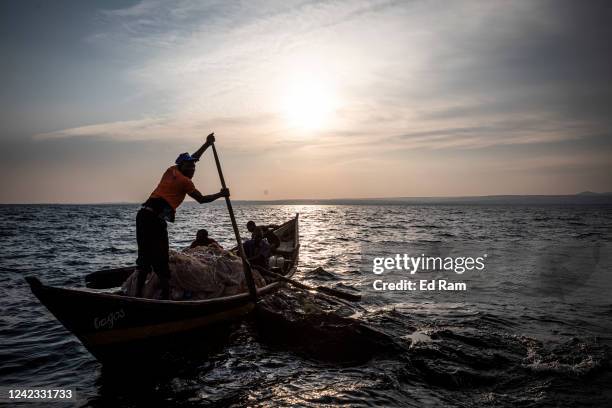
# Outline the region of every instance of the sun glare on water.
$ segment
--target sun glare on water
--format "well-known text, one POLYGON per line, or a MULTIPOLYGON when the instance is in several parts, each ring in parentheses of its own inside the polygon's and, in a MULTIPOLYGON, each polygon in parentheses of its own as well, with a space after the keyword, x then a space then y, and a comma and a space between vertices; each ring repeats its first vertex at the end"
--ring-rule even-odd
POLYGON ((282 107, 284 115, 290 127, 310 131, 321 130, 330 124, 336 105, 336 98, 332 87, 322 79, 311 76, 302 76, 291 79, 285 90, 285 94, 282 107))

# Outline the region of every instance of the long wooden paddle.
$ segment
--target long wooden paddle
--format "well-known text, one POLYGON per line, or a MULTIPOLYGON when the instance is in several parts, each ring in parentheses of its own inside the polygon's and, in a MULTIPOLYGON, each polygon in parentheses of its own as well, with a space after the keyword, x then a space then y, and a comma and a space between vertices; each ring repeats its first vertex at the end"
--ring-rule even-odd
POLYGON ((361 301, 361 295, 353 294, 346 292, 322 286, 313 287, 284 276, 257 265, 254 265, 254 268, 263 273, 278 280, 286 282, 304 290, 321 292, 326 294, 332 296, 351 301, 361 301))
MULTIPOLYGON (((236 221, 230 199, 227 195, 225 199, 230 217, 240 255, 242 259, 245 277, 251 298, 255 301, 257 300, 257 293, 255 284, 253 278, 250 264, 246 258, 242 242, 236 221)), ((225 189, 226 185, 217 151, 214 143, 212 143, 212 149, 222 188, 225 189)))

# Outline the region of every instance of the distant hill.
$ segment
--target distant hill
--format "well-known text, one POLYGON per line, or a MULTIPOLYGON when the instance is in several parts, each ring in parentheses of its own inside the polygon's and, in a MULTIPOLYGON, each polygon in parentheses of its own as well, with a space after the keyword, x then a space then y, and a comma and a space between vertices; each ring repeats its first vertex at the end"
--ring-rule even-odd
POLYGON ((582 196, 608 196, 612 195, 612 192, 597 193, 595 192, 588 191, 585 191, 578 193, 575 195, 582 196))

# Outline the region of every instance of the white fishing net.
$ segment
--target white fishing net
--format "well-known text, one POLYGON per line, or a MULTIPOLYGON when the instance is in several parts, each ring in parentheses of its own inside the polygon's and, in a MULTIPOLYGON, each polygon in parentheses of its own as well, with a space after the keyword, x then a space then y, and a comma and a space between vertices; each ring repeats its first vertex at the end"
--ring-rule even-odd
MULTIPOLYGON (((215 248, 202 246, 194 248, 189 248, 179 252, 171 250, 169 254, 170 282, 170 300, 201 300, 233 295, 248 291, 244 275, 241 259, 233 253, 215 248)), ((161 299, 161 288, 157 274, 150 272, 146 280, 142 293, 143 298, 161 299)), ((127 296, 135 296, 137 291, 137 271, 124 282, 122 289, 127 296)), ((253 269, 252 274, 257 287, 265 286, 266 282, 257 271, 253 269)))

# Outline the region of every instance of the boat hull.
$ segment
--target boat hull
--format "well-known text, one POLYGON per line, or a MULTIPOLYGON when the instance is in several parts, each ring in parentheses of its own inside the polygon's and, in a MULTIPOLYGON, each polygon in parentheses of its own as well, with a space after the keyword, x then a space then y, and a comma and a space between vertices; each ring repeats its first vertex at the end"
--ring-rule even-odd
MULTIPOLYGON (((254 309, 254 304, 248 296, 237 295, 232 299, 225 298, 223 302, 181 302, 138 299, 117 295, 106 294, 102 295, 92 292, 45 286, 35 281, 31 283, 33 293, 66 328, 78 337, 84 346, 100 361, 114 360, 143 347, 145 343, 151 345, 171 337, 198 332, 201 339, 208 328, 233 322, 249 314, 254 309)), ((265 296, 278 288, 265 287, 265 291, 259 291, 259 296, 265 296)))

